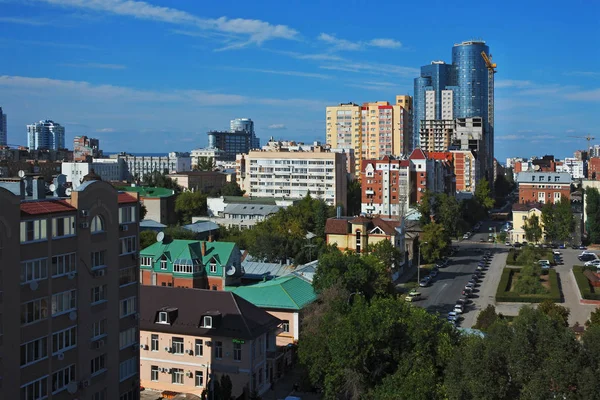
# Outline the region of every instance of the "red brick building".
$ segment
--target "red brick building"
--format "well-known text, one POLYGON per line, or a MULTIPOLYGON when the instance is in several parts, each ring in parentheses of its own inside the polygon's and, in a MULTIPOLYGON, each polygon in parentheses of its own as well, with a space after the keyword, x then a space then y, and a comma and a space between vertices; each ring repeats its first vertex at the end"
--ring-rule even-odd
POLYGON ((591 157, 588 162, 588 176, 587 174, 588 179, 595 180, 600 180, 600 157, 591 157))
POLYGON ((570 200, 570 193, 571 177, 569 173, 561 172, 543 172, 521 172, 517 174, 515 179, 519 189, 519 203, 524 204, 538 202, 543 204, 548 202, 552 203, 557 202, 562 198, 570 200))

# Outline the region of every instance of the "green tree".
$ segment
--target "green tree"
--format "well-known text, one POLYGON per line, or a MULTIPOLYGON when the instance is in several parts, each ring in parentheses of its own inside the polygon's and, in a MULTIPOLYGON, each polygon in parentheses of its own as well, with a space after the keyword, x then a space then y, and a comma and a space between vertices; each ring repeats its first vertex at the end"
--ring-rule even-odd
POLYGON ((141 202, 139 202, 139 221, 145 220, 144 219, 147 214, 147 209, 145 205, 141 202))
POLYGON ((468 223, 462 219, 460 205, 454 196, 450 196, 444 193, 440 193, 436 198, 437 207, 436 208, 435 221, 443 226, 447 234, 455 238, 460 236, 467 230, 468 223))
POLYGON ((521 268, 521 269, 514 285, 514 292, 521 294, 542 294, 547 292, 547 290, 541 283, 540 279, 541 271, 541 267, 535 263, 531 265, 527 265, 521 268))
POLYGON ((421 235, 421 250, 420 248, 421 257, 427 262, 432 262, 438 259, 444 255, 451 244, 451 241, 449 236, 442 225, 434 222, 423 227, 423 231, 421 235))
POLYGON ((216 167, 215 161, 213 157, 209 157, 201 156, 202 157, 198 157, 197 164, 194 168, 195 170, 202 171, 214 171, 216 167))
POLYGON ((207 209, 207 196, 199 192, 188 192, 184 192, 178 195, 175 204, 175 210, 178 215, 179 220, 181 224, 190 224, 193 216, 201 216, 206 215, 207 209))
POLYGON ((226 400, 231 400, 232 396, 233 386, 231 379, 228 374, 223 374, 220 379, 221 399, 226 400))
POLYGON ((483 310, 478 313, 476 324, 472 327, 483 331, 487 331, 500 317, 496 312, 495 307, 490 304, 483 310))
POLYGON ((563 198, 554 205, 554 216, 556 227, 556 235, 558 240, 564 243, 572 237, 575 227, 575 221, 572 210, 571 205, 569 199, 563 198))
POLYGON ((346 214, 351 216, 360 214, 361 210, 362 197, 361 181, 357 179, 353 179, 349 178, 347 185, 347 210, 346 214))
POLYGON ((555 207, 553 203, 547 203, 542 207, 541 214, 541 222, 544 229, 544 234, 547 242, 554 242, 558 240, 558 229, 555 216, 555 207))
POLYGON ((164 231, 165 235, 173 239, 180 240, 196 240, 198 235, 194 232, 184 228, 180 226, 173 226, 167 227, 164 231))
POLYGON ((493 208, 494 204, 494 200, 491 196, 491 192, 488 180, 484 178, 477 183, 474 195, 475 198, 480 205, 487 210, 493 208))
POLYGON ((600 308, 596 308, 595 310, 591 312, 590 317, 585 323, 586 327, 595 326, 600 326, 600 308))
POLYGON ((523 229, 525 233, 525 237, 528 242, 537 243, 539 242, 542 236, 542 228, 540 224, 539 217, 535 214, 533 214, 529 217, 524 217, 525 219, 523 225, 523 229))
POLYGON ((538 305, 538 309, 552 319, 562 324, 566 327, 569 327, 568 319, 571 311, 567 308, 554 303, 552 300, 547 299, 538 305))
POLYGON ((160 187, 174 190, 176 194, 181 192, 182 188, 177 184, 176 180, 169 177, 164 173, 162 173, 156 171, 144 175, 142 179, 145 185, 156 187, 160 187))
POLYGON ((140 249, 144 250, 147 246, 148 247, 156 242, 156 232, 152 231, 145 230, 140 232, 140 249))
POLYGON ((403 255, 402 251, 397 248, 393 245, 391 241, 387 240, 382 240, 373 245, 369 245, 367 251, 367 252, 371 254, 379 261, 389 270, 391 270, 396 267, 398 267, 403 260, 403 255))
POLYGON ((235 181, 233 181, 225 184, 220 190, 220 195, 225 196, 243 196, 245 193, 235 181))
POLYGON ((587 219, 586 224, 586 231, 587 231, 589 240, 593 243, 600 243, 600 192, 595 188, 585 188, 585 192, 584 194, 585 198, 587 219))
POLYGON ((417 205, 417 209, 420 214, 420 222, 423 226, 429 224, 432 220, 432 215, 435 215, 436 209, 435 210, 436 202, 436 194, 430 191, 425 191, 422 196, 420 201, 417 205))

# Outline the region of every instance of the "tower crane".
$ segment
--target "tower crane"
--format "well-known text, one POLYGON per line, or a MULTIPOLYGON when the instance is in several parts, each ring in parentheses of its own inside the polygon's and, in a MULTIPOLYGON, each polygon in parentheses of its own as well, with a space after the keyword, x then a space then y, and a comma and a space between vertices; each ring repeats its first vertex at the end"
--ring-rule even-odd
POLYGON ((485 63, 488 70, 488 122, 491 127, 495 126, 494 125, 494 75, 497 71, 496 70, 497 64, 492 62, 492 56, 485 53, 486 52, 482 50, 481 55, 485 63))
POLYGON ((586 140, 588 144, 588 157, 592 156, 591 155, 590 153, 591 145, 591 141, 596 139, 595 138, 589 134, 585 136, 573 136, 569 135, 569 137, 582 139, 586 139, 586 140))

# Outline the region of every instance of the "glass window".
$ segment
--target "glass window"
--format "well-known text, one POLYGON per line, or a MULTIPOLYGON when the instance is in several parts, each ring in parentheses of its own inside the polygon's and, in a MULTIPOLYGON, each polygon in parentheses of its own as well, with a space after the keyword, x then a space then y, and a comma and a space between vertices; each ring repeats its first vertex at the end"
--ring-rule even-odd
POLYGON ((134 345, 137 341, 137 330, 135 327, 131 327, 133 328, 130 328, 120 332, 119 341, 120 345, 120 349, 126 348, 126 347, 134 345))
POLYGON ((52 237, 57 238, 75 235, 75 216, 67 216, 69 217, 52 218, 52 237))
POLYGON ((101 302, 106 301, 107 287, 107 285, 101 285, 99 286, 93 287, 91 290, 91 303, 93 304, 101 302))
POLYGON ((141 257, 141 261, 140 265, 143 266, 152 266, 152 257, 148 257, 145 256, 141 257))
POLYGON ((136 271, 136 267, 127 267, 119 270, 119 284, 120 286, 124 286, 133 283, 137 281, 136 271))
POLYGON ((183 369, 175 368, 173 368, 172 371, 172 383, 175 384, 183 384, 184 382, 184 373, 183 369))
POLYGON ((46 222, 45 218, 40 220, 36 220, 22 221, 20 225, 20 239, 21 243, 25 243, 34 241, 47 240, 47 233, 46 222))
POLYGON ((128 236, 130 237, 125 237, 120 239, 120 255, 130 254, 131 253, 135 252, 137 247, 137 243, 136 236, 128 236))
POLYGON ((172 340, 172 352, 175 354, 184 354, 184 342, 183 338, 179 337, 173 337, 172 340))
POLYGON ((21 393, 21 399, 30 400, 41 400, 47 398, 48 392, 48 375, 36 380, 37 381, 30 382, 22 386, 20 391, 21 393))
POLYGON ((20 346, 20 365, 22 366, 34 363, 40 360, 47 358, 48 354, 48 344, 47 337, 43 337, 26 343, 20 346))
POLYGON ((31 260, 25 261, 21 263, 21 284, 28 283, 35 281, 45 279, 47 278, 47 258, 39 258, 41 259, 31 260))
POLYGON ((93 376, 101 373, 105 371, 106 369, 106 354, 104 354, 94 358, 90 361, 90 367, 91 375, 93 376))
POLYGON ((103 218, 99 215, 96 215, 92 220, 90 226, 90 230, 92 234, 96 233, 100 233, 104 231, 105 230, 104 226, 104 222, 103 218))
POLYGON ((136 298, 135 296, 120 301, 120 317, 122 318, 129 315, 134 314, 136 311, 136 298))
POLYGON ((36 299, 21 305, 21 324, 23 325, 33 323, 43 319, 47 318, 48 314, 48 303, 47 298, 39 298, 41 299, 36 299))
POLYGON ((120 368, 119 372, 120 382, 121 382, 133 376, 137 373, 137 361, 136 357, 133 357, 120 363, 120 368))
POLYGON ((75 372, 75 364, 73 364, 56 372, 52 376, 52 394, 55 394, 66 389, 68 384, 72 381, 76 381, 75 372))
POLYGON ((196 339, 195 342, 195 356, 203 356, 203 340, 201 339, 196 339))
POLYGON ((221 359, 222 358, 223 346, 222 341, 215 341, 215 358, 221 359))
POLYGON ((52 314, 53 316, 69 312, 76 309, 76 290, 72 290, 64 292, 55 294, 52 297, 52 314))
POLYGON ((105 250, 101 250, 103 251, 99 251, 93 252, 91 253, 92 263, 91 261, 92 268, 97 268, 106 266, 105 261, 105 250))
POLYGON ((135 206, 124 206, 126 207, 121 207, 119 211, 119 223, 122 224, 136 222, 136 211, 137 207, 135 206))
POLYGON ((204 380, 203 371, 195 371, 195 386, 198 387, 202 387, 204 384, 204 380))
POLYGON ((159 379, 159 368, 160 367, 152 365, 154 366, 151 366, 151 381, 158 381, 159 379))
POLYGON ((52 336, 52 354, 54 355, 60 352, 63 352, 72 348, 76 347, 77 343, 77 328, 78 327, 74 326, 61 331, 55 332, 52 336))
POLYGON ((291 331, 290 330, 289 320, 284 320, 281 326, 282 326, 282 331, 287 333, 291 331))
POLYGON ((106 335, 106 329, 107 319, 105 318, 94 322, 92 328, 92 338, 97 338, 106 335))
POLYGON ((76 271, 76 253, 69 253, 67 254, 63 254, 57 255, 52 257, 52 277, 59 277, 76 271))
POLYGON ((159 336, 156 334, 152 334, 151 337, 151 351, 159 351, 159 336))
POLYGON ((233 344, 233 357, 235 361, 241 361, 242 355, 242 347, 241 343, 236 343, 238 342, 234 343, 233 344))

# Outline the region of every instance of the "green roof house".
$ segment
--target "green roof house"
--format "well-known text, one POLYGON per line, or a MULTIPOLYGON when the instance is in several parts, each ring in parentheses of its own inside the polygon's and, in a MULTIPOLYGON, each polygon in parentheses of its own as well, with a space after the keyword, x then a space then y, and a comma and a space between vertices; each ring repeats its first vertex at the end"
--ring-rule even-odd
POLYGON ((243 274, 240 251, 236 244, 231 242, 219 242, 188 240, 174 240, 167 237, 140 251, 140 266, 143 285, 185 287, 203 289, 222 290, 229 285, 238 285, 243 274))
POLYGON ((133 192, 138 193, 141 202, 146 207, 147 213, 144 219, 149 219, 168 225, 176 223, 177 219, 175 211, 175 202, 176 196, 173 190, 159 187, 139 186, 127 186, 119 188, 119 189, 126 192, 133 192))

